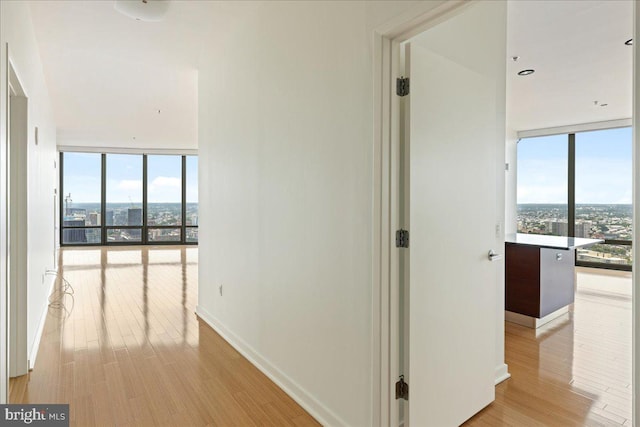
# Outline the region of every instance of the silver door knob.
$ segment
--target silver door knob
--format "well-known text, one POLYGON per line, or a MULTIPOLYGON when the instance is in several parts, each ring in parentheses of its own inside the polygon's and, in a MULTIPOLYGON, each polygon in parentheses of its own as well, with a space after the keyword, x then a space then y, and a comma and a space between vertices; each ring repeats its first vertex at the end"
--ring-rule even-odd
POLYGON ((493 250, 490 250, 488 253, 488 259, 491 261, 496 261, 502 259, 502 255, 497 253, 493 250))

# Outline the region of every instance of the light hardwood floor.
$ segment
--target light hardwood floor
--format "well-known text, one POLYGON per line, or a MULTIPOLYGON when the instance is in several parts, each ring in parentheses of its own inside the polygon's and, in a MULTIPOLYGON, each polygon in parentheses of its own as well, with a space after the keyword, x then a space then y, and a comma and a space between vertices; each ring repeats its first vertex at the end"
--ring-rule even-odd
POLYGON ((506 322, 505 356, 512 378, 496 386, 496 401, 468 422, 464 426, 631 426, 631 368, 632 319, 631 314, 631 274, 601 270, 577 268, 577 286, 576 301, 569 314, 535 330, 506 322))
POLYGON ((10 381, 10 399, 12 403, 69 403, 71 424, 77 426, 156 426, 244 426, 261 425, 284 426, 315 426, 319 424, 271 381, 254 367, 194 314, 197 298, 197 246, 180 247, 126 247, 63 249, 60 256, 60 273, 72 285, 74 294, 63 297, 64 307, 50 307, 35 368, 30 374, 10 381))
MULTIPOLYGON (((54 305, 49 311, 35 369, 30 374, 11 381, 10 394, 12 403, 70 403, 72 425, 152 426, 157 425, 185 426, 318 425, 306 412, 194 315, 197 296, 197 247, 123 247, 72 249, 61 250, 60 272, 72 285, 74 294, 63 297, 64 307, 54 305)), ((631 274, 577 268, 578 287, 575 304, 570 315, 560 318, 537 330, 506 323, 506 358, 512 378, 496 387, 496 402, 464 424, 468 426, 631 426, 631 274)))

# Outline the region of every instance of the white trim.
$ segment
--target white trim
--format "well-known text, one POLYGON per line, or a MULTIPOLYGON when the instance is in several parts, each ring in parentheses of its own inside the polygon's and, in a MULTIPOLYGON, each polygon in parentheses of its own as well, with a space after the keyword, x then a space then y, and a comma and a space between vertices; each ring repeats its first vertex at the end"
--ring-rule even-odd
POLYGON ((58 145, 56 149, 60 152, 73 152, 96 153, 121 154, 143 154, 166 155, 198 155, 198 149, 166 149, 144 148, 116 147, 94 147, 82 146, 58 145))
POLYGON ((632 119, 628 118, 629 119, 622 119, 588 123, 554 127, 538 129, 518 131, 517 135, 519 139, 524 138, 547 136, 572 133, 619 128, 632 126, 632 119))
POLYGON ((372 422, 373 426, 397 425, 398 410, 391 393, 399 372, 398 358, 391 355, 399 344, 397 316, 399 276, 399 255, 393 246, 393 234, 399 225, 397 188, 399 167, 399 98, 392 95, 394 82, 400 71, 400 57, 398 53, 400 44, 461 12, 476 1, 450 0, 435 2, 421 2, 416 7, 378 27, 374 32, 374 190, 374 210, 373 317, 373 344, 372 355, 373 377, 372 422))
POLYGON ((206 323, 252 364, 256 367, 302 407, 321 424, 327 426, 346 426, 347 424, 328 408, 321 403, 310 393, 303 388, 272 364, 264 357, 234 333, 227 328, 214 316, 201 306, 197 306, 196 311, 196 315, 206 323))
MULTIPOLYGON (((35 366, 37 356, 47 317, 49 305, 49 301, 48 298, 43 307, 35 337, 33 342, 31 348, 29 356, 29 370, 33 370, 35 366)), ((52 270, 48 270, 44 277, 49 277, 51 282, 48 288, 49 288, 48 295, 51 295, 54 289, 57 277, 57 268, 52 270), (56 274, 49 274, 54 273, 56 274)))
MULTIPOLYGON (((640 6, 634 1, 634 42, 632 50, 633 60, 633 111, 633 194, 633 226, 634 234, 633 239, 636 243, 640 241, 640 197, 640 70, 638 69, 640 50, 640 6)), ((640 426, 640 366, 638 360, 640 356, 640 289, 638 285, 640 277, 640 257, 635 256, 633 261, 632 300, 632 314, 633 318, 632 333, 632 400, 633 404, 631 426, 640 426)))
POLYGON ((569 307, 565 306, 541 318, 537 318, 510 311, 505 310, 505 321, 523 326, 534 329, 536 329, 564 315, 569 313, 569 307))
MULTIPOLYGON (((0 404, 8 404, 9 388, 9 357, 10 353, 9 322, 8 257, 8 229, 7 225, 8 213, 8 194, 7 190, 8 166, 7 150, 9 137, 8 121, 9 91, 9 43, 1 43, 0 48, 0 92, 1 96, 0 103, 0 160, 2 173, 0 175, 0 305, 0 349, 1 353, 0 358, 0 404)), ((0 4, 0 12, 2 7, 0 4)))
POLYGON ((502 364, 496 367, 495 372, 495 385, 497 385, 502 382, 510 378, 512 376, 511 375, 508 371, 508 365, 505 363, 502 364))
POLYGON ((7 151, 9 160, 7 187, 9 204, 8 209, 8 230, 9 250, 7 258, 9 297, 9 335, 11 351, 9 355, 9 377, 22 376, 28 372, 28 314, 29 310, 28 299, 29 277, 29 227, 24 218, 28 218, 28 200, 29 188, 28 184, 29 110, 29 100, 10 55, 8 63, 9 82, 17 96, 10 96, 8 107, 8 138, 7 151))

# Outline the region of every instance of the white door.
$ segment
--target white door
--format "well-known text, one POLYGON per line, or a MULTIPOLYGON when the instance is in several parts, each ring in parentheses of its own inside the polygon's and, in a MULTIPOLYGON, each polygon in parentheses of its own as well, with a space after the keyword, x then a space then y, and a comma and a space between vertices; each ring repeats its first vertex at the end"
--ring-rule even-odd
POLYGON ((496 362, 496 285, 503 263, 490 261, 488 254, 491 249, 502 255, 504 247, 497 208, 499 188, 497 182, 499 153, 504 153, 506 37, 506 2, 479 2, 411 40, 405 49, 406 69, 410 77, 410 92, 405 109, 409 122, 406 128, 409 148, 410 190, 409 368, 409 426, 414 427, 442 427, 459 425, 494 400, 494 381, 496 362))

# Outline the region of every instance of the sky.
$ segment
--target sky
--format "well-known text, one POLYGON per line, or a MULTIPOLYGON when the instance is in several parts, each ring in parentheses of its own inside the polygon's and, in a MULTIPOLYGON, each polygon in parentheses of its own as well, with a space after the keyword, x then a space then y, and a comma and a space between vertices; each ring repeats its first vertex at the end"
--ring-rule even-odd
MULTIPOLYGON (((71 193, 72 203, 100 203, 101 173, 101 155, 92 153, 64 153, 64 197, 71 193)), ((142 155, 112 154, 107 154, 107 183, 107 203, 131 203, 138 206, 142 204, 142 155)), ((148 166, 148 203, 181 203, 181 156, 159 155, 147 155, 148 166)), ((196 156, 187 156, 187 203, 198 203, 197 179, 198 173, 196 156)))
MULTIPOLYGON (((624 128, 576 133, 576 204, 632 204, 632 129, 624 128)), ((558 203, 567 204, 568 145, 567 134, 543 137, 522 139, 518 144, 518 162, 517 166, 518 176, 518 203, 558 203)))

